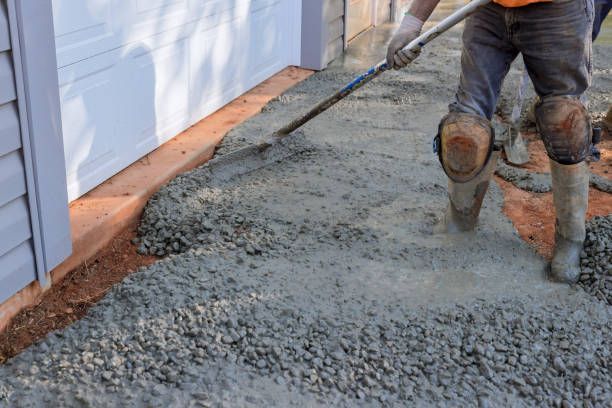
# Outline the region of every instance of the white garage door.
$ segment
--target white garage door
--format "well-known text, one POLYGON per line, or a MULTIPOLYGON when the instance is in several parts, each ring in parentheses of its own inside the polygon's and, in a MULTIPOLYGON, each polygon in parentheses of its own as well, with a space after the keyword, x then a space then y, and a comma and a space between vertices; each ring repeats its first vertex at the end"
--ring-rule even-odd
POLYGON ((186 128, 285 67, 299 64, 300 14, 301 0, 53 0, 69 198, 75 199, 162 144, 186 128))

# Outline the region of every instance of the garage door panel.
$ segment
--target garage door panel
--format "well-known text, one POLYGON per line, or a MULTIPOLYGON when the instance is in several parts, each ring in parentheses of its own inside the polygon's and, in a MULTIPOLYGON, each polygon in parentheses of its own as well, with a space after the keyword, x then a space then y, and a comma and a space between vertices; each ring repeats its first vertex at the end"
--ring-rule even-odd
POLYGON ((215 2, 209 6, 205 4, 198 8, 192 13, 198 17, 194 22, 194 35, 200 35, 204 32, 218 27, 224 24, 232 22, 237 35, 243 34, 242 30, 246 23, 247 10, 245 8, 235 4, 223 4, 215 2))
POLYGON ((231 15, 235 18, 238 17, 243 4, 245 4, 245 0, 191 0, 190 7, 192 14, 197 17, 197 19, 220 14, 227 14, 228 11, 232 11, 231 15))
POLYGON ((139 127, 134 134, 138 136, 135 141, 139 154, 147 154, 151 146, 156 146, 168 140, 176 134, 176 130, 187 123, 189 103, 189 84, 187 60, 188 46, 186 38, 176 43, 163 46, 136 58, 133 65, 134 69, 131 73, 134 99, 132 104, 136 109, 132 118, 138 121, 139 127))
POLYGON ((195 16, 189 15, 189 4, 188 0, 135 0, 135 19, 136 25, 141 31, 145 26, 149 29, 145 30, 153 35, 178 26, 186 24, 193 20, 195 16))
POLYGON ((110 27, 112 2, 99 0, 95 1, 71 0, 53 0, 54 25, 56 37, 61 38, 73 34, 79 35, 87 41, 87 30, 93 30, 94 35, 110 27))
POLYGON ((124 110, 121 114, 122 122, 126 124, 122 131, 131 142, 138 149, 144 149, 147 142, 151 142, 155 135, 156 107, 155 101, 156 93, 155 85, 157 80, 153 59, 152 52, 148 47, 142 47, 135 50, 133 55, 129 56, 127 64, 127 73, 128 79, 124 84, 127 88, 124 110))
POLYGON ((280 0, 252 0, 251 7, 251 12, 255 12, 262 9, 271 7, 280 4, 280 0))
MULTIPOLYGON (((125 28, 123 42, 125 44, 137 41, 142 41, 152 36, 156 36, 165 33, 169 30, 180 28, 184 31, 188 29, 190 24, 195 20, 195 16, 190 13, 190 6, 188 0, 132 0, 134 2, 134 9, 132 19, 134 23, 125 28)), ((179 37, 185 36, 180 34, 179 37)))
POLYGON ((62 121, 70 126, 64 126, 64 141, 68 183, 70 188, 75 188, 79 181, 90 176, 87 174, 98 173, 116 159, 116 155, 113 150, 116 140, 114 130, 115 126, 117 103, 121 99, 115 97, 112 66, 98 72, 94 72, 75 81, 60 86, 60 97, 62 101, 62 121))
POLYGON ((72 0, 54 0, 55 10, 68 15, 57 17, 58 22, 66 21, 64 29, 58 30, 58 38, 64 42, 64 47, 57 50, 64 64, 59 70, 65 145, 70 200, 74 199, 159 146, 183 130, 288 65, 292 52, 289 48, 291 28, 290 16, 300 17, 293 8, 300 5, 293 0, 125 0, 118 6, 118 0, 82 0, 72 17, 66 8, 72 0), (98 5, 116 5, 109 11, 103 7, 99 15, 92 16, 91 11, 98 5), (102 50, 99 34, 109 35, 111 39, 102 50), (82 21, 69 21, 82 15, 86 18, 82 21), (89 41, 79 33, 90 33, 89 41), (71 44, 67 38, 76 39, 71 44))
POLYGON ((157 116, 159 120, 164 120, 178 112, 184 112, 188 107, 188 92, 189 84, 187 72, 188 50, 187 39, 184 38, 178 42, 155 49, 151 54, 151 58, 140 58, 139 71, 155 69, 155 92, 154 99, 156 106, 157 116))
POLYGON ((117 46, 120 42, 118 33, 113 30, 112 23, 112 2, 104 0, 91 1, 77 0, 53 0, 54 25, 56 37, 56 43, 59 67, 67 65, 89 55, 95 55, 117 46))
POLYGON ((185 10, 188 6, 187 0, 136 0, 137 12, 142 14, 144 13, 148 14, 151 12, 163 13, 177 11, 176 9, 180 9, 185 10))
POLYGON ((258 5, 271 4, 268 6, 259 8, 251 14, 249 41, 251 42, 249 48, 251 50, 249 64, 254 75, 258 77, 271 69, 275 69, 282 61, 283 57, 284 44, 286 32, 283 28, 284 24, 281 12, 282 9, 278 1, 266 0, 261 0, 258 5))
POLYGON ((241 86, 243 68, 236 56, 244 55, 244 43, 241 39, 243 36, 237 28, 238 19, 234 19, 210 29, 205 29, 195 34, 191 42, 191 58, 192 104, 205 110, 212 104, 217 104, 223 99, 223 95, 231 93, 233 89, 241 86))

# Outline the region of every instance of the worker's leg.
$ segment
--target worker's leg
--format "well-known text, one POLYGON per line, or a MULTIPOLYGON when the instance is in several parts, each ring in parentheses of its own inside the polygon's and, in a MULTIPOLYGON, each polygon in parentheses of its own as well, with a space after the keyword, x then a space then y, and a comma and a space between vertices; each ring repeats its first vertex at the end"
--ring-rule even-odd
POLYGON ((590 85, 591 75, 592 29, 594 16, 593 11, 593 0, 557 0, 551 3, 538 3, 516 9, 514 18, 516 30, 512 32, 512 41, 522 54, 536 91, 541 98, 556 96, 571 96, 580 97, 590 85))
POLYGON ((451 112, 461 112, 475 114, 490 120, 494 112, 504 79, 512 63, 519 52, 509 39, 506 21, 508 9, 492 3, 481 8, 474 14, 467 19, 463 35, 463 46, 461 60, 461 74, 459 87, 454 101, 449 107, 451 112))
POLYGON ((577 281, 580 275, 580 255, 585 237, 585 219, 588 202, 589 180, 589 170, 586 161, 591 149, 591 123, 589 115, 580 98, 590 85, 591 75, 591 43, 593 16, 593 0, 558 0, 552 3, 534 4, 518 10, 516 16, 518 30, 512 39, 523 54, 526 65, 540 99, 535 111, 538 129, 550 158, 556 220, 555 247, 549 276, 555 280, 569 283, 577 281))
POLYGON ((511 64, 518 52, 508 39, 506 27, 506 9, 494 3, 481 8, 467 20, 463 35, 462 69, 460 82, 455 101, 449 106, 451 113, 443 119, 440 127, 438 147, 443 168, 449 177, 449 205, 441 230, 448 232, 470 231, 475 227, 482 203, 497 162, 497 155, 492 152, 494 137, 490 122, 499 96, 502 84, 511 64))

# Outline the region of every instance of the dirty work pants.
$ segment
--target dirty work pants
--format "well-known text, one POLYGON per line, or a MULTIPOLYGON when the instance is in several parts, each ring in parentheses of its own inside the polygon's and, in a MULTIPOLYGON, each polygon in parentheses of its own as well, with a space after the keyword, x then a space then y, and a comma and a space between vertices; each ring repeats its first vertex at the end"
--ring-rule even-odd
POLYGON ((591 75, 592 29, 594 17, 593 0, 555 0, 549 3, 537 3, 517 8, 506 8, 494 3, 480 7, 466 22, 463 35, 462 68, 459 88, 455 100, 450 106, 451 111, 475 114, 491 119, 494 112, 504 79, 518 54, 522 54, 527 70, 537 93, 542 98, 552 96, 581 96, 590 85, 591 75))

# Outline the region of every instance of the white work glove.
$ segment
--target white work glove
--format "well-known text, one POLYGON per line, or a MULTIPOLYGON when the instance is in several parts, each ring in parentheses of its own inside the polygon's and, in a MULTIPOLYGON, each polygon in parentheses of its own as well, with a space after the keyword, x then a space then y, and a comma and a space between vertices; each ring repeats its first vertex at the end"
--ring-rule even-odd
POLYGON ((421 32, 424 22, 415 17, 410 14, 406 14, 394 35, 389 45, 387 53, 387 64, 394 69, 398 70, 408 65, 419 56, 420 52, 413 52, 409 50, 403 51, 402 49, 419 36, 421 32))

